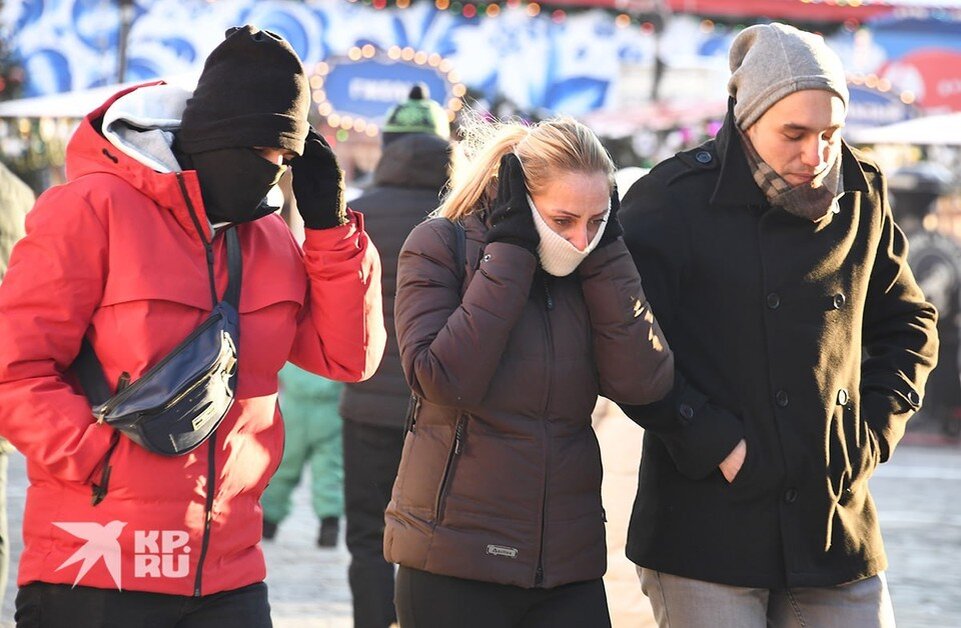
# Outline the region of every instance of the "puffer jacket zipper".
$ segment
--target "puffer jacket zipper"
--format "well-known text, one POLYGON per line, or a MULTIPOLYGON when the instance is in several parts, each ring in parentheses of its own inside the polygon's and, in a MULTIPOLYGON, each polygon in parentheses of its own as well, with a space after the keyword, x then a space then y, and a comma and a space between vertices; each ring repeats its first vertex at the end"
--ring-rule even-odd
MULTIPOLYGON (((113 454, 119 442, 120 436, 120 432, 115 429, 111 435, 110 444, 102 462, 100 481, 96 483, 92 483, 92 498, 91 502, 93 506, 97 506, 106 498, 109 488, 109 482, 112 470, 110 463, 113 454)), ((116 393, 120 393, 129 386, 130 376, 129 372, 123 371, 120 376, 116 388, 116 393)))
POLYGON ((542 492, 539 549, 534 581, 534 586, 540 586, 544 579, 544 570, 543 559, 546 531, 546 522, 550 457, 550 446, 547 419, 551 404, 553 379, 552 374, 552 366, 554 361, 553 350, 553 335, 550 317, 550 313, 554 308, 554 300, 551 293, 549 279, 546 275, 542 274, 541 278, 544 291, 544 316, 547 344, 547 358, 546 362, 547 370, 547 391, 546 402, 542 420, 544 451, 544 472, 542 492))
POLYGON ((441 522, 445 500, 453 474, 453 469, 456 457, 461 454, 465 428, 467 419, 467 414, 462 412, 458 417, 454 432, 454 437, 451 443, 441 481, 435 502, 435 510, 434 525, 435 527, 441 522))
POLYGON ((216 484, 216 449, 215 444, 217 435, 215 431, 209 439, 208 456, 208 474, 204 518, 204 529, 200 554, 198 561, 195 581, 194 596, 199 598, 202 594, 202 584, 203 566, 209 546, 212 518, 212 510, 216 484))
MULTIPOLYGON (((216 485, 216 432, 209 438, 208 457, 208 472, 204 516, 204 529, 199 559, 197 564, 194 591, 194 596, 199 598, 202 594, 202 577, 204 563, 209 546, 212 520, 213 515, 212 511, 216 485)), ((177 173, 176 177, 190 216, 199 237, 204 246, 206 262, 209 268, 213 270, 214 260, 212 245, 205 236, 196 211, 188 193, 182 173, 177 173)), ((216 307, 218 299, 214 277, 214 273, 210 271, 209 276, 210 288, 214 307, 216 307)))

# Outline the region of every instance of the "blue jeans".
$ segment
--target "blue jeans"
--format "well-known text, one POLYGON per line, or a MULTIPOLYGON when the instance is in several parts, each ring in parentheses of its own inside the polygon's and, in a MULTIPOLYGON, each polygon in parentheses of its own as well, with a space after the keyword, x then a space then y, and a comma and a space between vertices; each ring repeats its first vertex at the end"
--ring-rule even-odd
POLYGON ((643 593, 649 597, 659 628, 852 628, 894 628, 895 622, 892 605, 883 573, 869 578, 838 586, 795 588, 776 590, 730 586, 681 577, 638 567, 643 593))

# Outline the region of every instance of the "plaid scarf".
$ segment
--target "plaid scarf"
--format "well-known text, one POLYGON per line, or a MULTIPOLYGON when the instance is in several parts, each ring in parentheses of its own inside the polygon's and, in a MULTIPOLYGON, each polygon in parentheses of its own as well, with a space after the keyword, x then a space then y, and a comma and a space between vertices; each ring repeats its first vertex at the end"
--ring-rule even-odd
POLYGON ((747 160, 755 181, 771 205, 780 207, 792 214, 816 223, 827 217, 829 213, 839 211, 837 200, 843 193, 843 182, 841 178, 841 154, 839 150, 833 163, 818 177, 807 184, 794 186, 782 177, 761 158, 745 133, 738 129, 747 160))

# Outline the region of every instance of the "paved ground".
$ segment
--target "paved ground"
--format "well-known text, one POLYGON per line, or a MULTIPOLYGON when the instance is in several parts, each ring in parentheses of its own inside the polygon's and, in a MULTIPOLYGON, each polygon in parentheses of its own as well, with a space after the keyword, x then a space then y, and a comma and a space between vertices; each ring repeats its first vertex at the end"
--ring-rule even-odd
MULTIPOLYGON (((879 469, 871 484, 878 506, 891 566, 887 575, 900 628, 955 628, 961 626, 961 444, 912 434, 897 451, 893 461, 879 469)), ((276 540, 266 545, 273 617, 277 628, 350 628, 350 594, 346 583, 347 553, 342 542, 335 550, 316 549, 317 523, 310 511, 308 493, 303 485, 295 494, 296 505, 290 518, 282 524, 276 540)), ((616 413, 600 413, 597 427, 605 464, 604 498, 609 520, 610 569, 606 579, 616 628, 646 628, 653 626, 649 606, 639 589, 632 565, 622 556, 624 533, 636 484, 636 473, 642 431, 616 413)), ((19 528, 26 481, 22 457, 11 457, 8 509, 13 537, 13 573, 20 548, 19 528)), ((4 599, 0 627, 12 626, 14 588, 13 575, 4 599)))

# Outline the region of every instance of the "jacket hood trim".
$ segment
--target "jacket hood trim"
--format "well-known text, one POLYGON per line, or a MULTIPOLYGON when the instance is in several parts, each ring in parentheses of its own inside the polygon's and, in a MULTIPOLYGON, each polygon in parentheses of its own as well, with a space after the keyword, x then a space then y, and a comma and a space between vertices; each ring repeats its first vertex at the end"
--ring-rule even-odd
MULTIPOLYGON (((198 213, 203 231, 202 236, 208 240, 212 238, 212 230, 204 208, 197 173, 191 170, 175 171, 159 171, 148 163, 163 154, 155 141, 165 133, 171 132, 169 128, 155 127, 156 132, 147 143, 159 151, 144 162, 144 152, 136 149, 143 146, 124 132, 125 138, 121 140, 122 147, 114 144, 103 131, 104 120, 111 120, 110 129, 116 134, 121 125, 127 130, 136 128, 128 123, 132 120, 146 119, 146 114, 141 118, 133 113, 133 103, 138 102, 140 97, 125 99, 123 104, 108 117, 108 112, 116 102, 135 91, 165 84, 162 80, 135 86, 119 91, 83 119, 68 142, 66 154, 66 173, 68 181, 95 174, 108 174, 121 177, 163 209, 170 211, 185 230, 192 233, 196 231, 184 198, 184 189, 198 213), (183 178, 184 185, 182 190, 178 176, 183 178)), ((171 119, 156 115, 154 120, 161 121, 171 119)), ((164 92, 172 99, 175 92, 171 91, 164 92)))
POLYGON ((103 134, 117 149, 158 172, 175 172, 183 170, 172 151, 175 130, 180 128, 181 116, 191 92, 180 87, 166 84, 153 84, 125 93, 114 101, 105 112, 101 124, 103 134))

